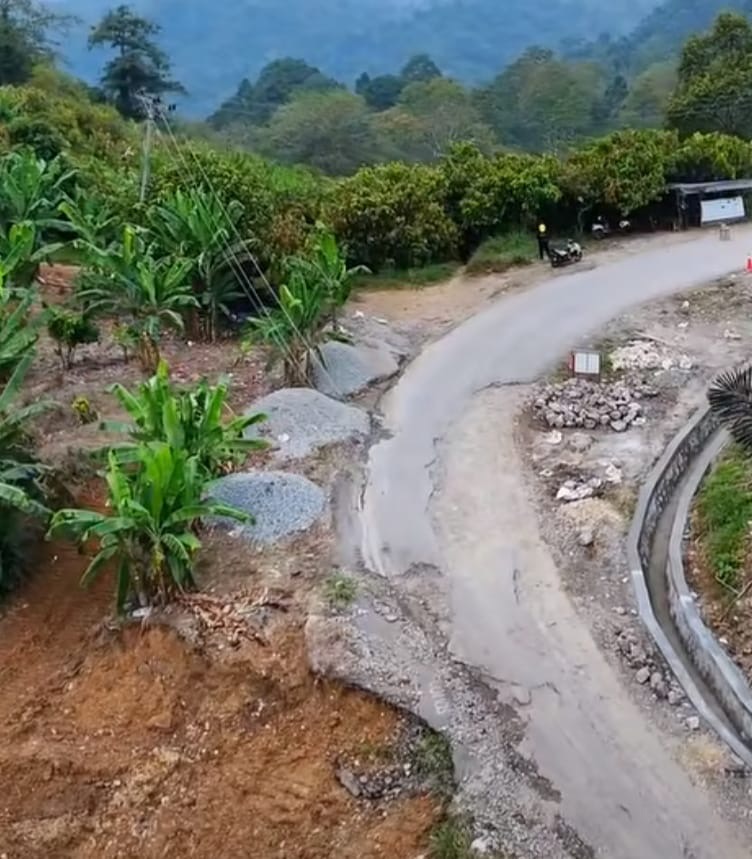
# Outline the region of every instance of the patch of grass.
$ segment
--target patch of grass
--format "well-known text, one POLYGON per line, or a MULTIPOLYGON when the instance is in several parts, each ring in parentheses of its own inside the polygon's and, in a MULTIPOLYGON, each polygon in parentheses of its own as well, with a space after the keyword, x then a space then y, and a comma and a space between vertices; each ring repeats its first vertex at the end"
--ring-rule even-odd
POLYGON ((433 285, 448 280, 455 275, 460 267, 460 262, 447 262, 400 270, 394 269, 386 269, 375 274, 362 274, 357 276, 354 281, 355 289, 413 289, 433 285))
POLYGON ((697 505, 699 530, 698 537, 717 581, 726 589, 735 592, 739 586, 739 579, 744 567, 749 541, 750 521, 752 517, 752 465, 748 457, 738 448, 733 448, 728 453, 706 478, 699 492, 697 505))
POLYGON ((358 746, 356 753, 357 757, 371 763, 391 763, 395 757, 395 750, 393 746, 385 743, 377 743, 370 741, 365 741, 358 746))
POLYGON ((470 827, 466 819, 455 816, 450 816, 436 826, 431 835, 430 842, 430 859, 471 859, 471 854, 472 835, 470 827))
POLYGON ((537 240, 530 234, 523 231, 515 231, 486 239, 475 251, 468 262, 466 269, 468 274, 502 273, 514 266, 527 265, 535 261, 538 255, 537 240))
POLYGON ((432 788, 439 794, 448 798, 454 793, 454 766, 450 743, 442 734, 428 730, 421 739, 415 754, 415 762, 416 770, 422 777, 431 782, 432 788))
POLYGON ((335 571, 324 581, 324 596, 331 607, 339 610, 343 610, 351 606, 356 599, 358 588, 355 579, 339 571, 335 571))
POLYGON ((627 520, 631 520, 634 516, 638 499, 638 493, 636 489, 626 486, 620 486, 609 495, 613 507, 627 520))

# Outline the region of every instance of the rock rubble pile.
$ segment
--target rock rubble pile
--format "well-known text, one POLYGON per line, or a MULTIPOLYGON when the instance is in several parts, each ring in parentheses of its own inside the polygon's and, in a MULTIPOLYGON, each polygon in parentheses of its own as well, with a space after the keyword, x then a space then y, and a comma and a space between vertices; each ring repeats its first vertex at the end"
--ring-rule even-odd
POLYGON ((631 426, 639 426, 645 423, 642 400, 658 395, 657 388, 642 382, 604 384, 583 379, 575 378, 562 383, 545 385, 538 392, 533 402, 533 414, 547 426, 555 429, 570 428, 595 429, 599 427, 609 428, 621 433, 631 426))

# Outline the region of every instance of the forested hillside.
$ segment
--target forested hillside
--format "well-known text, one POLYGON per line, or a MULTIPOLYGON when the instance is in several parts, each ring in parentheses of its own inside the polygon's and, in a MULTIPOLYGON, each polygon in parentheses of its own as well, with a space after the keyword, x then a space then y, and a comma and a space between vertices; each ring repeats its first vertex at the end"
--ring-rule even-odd
MULTIPOLYGON (((604 31, 617 35, 627 34, 656 4, 656 0, 552 0, 544 4, 513 0, 434 0, 422 4, 405 0, 322 0, 314 5, 310 0, 242 0, 220 4, 199 0, 140 0, 133 5, 163 26, 163 45, 172 58, 175 71, 191 95, 185 103, 194 114, 206 114, 233 91, 243 77, 254 77, 267 62, 285 56, 300 57, 317 66, 326 74, 351 85, 361 73, 378 74, 400 68, 414 52, 428 52, 447 74, 469 83, 489 79, 531 44, 557 48, 562 40, 583 39, 604 31)), ((73 33, 63 49, 75 73, 91 78, 100 61, 86 51, 85 39, 73 33)), ((93 22, 111 5, 105 0, 57 0, 57 6, 80 16, 85 22, 93 22)))
POLYGON ((752 0, 665 0, 649 12, 632 32, 625 36, 617 37, 605 33, 594 41, 580 42, 566 42, 562 47, 565 55, 574 58, 595 61, 608 66, 621 73, 635 74, 656 63, 665 61, 677 55, 688 37, 709 27, 719 12, 732 10, 748 14, 752 11, 752 0))

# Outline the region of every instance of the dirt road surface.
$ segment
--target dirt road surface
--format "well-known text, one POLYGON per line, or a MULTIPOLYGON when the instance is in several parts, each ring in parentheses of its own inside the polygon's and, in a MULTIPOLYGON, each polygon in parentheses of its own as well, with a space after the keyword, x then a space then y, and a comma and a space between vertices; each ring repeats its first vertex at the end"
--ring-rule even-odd
POLYGON ((363 506, 363 555, 369 567, 399 585, 400 577, 419 564, 433 565, 448 579, 451 595, 451 645, 454 656, 482 671, 506 701, 515 705, 528 723, 524 749, 561 794, 562 813, 599 855, 611 859, 698 859, 747 857, 750 849, 713 806, 710 796, 683 770, 620 685, 564 593, 552 558, 541 540, 513 447, 510 401, 492 387, 531 381, 590 331, 630 306, 741 270, 752 239, 749 229, 736 229, 732 242, 720 242, 715 232, 678 247, 659 248, 569 276, 554 278, 528 291, 511 295, 459 326, 421 353, 383 403, 388 438, 372 448, 363 506))

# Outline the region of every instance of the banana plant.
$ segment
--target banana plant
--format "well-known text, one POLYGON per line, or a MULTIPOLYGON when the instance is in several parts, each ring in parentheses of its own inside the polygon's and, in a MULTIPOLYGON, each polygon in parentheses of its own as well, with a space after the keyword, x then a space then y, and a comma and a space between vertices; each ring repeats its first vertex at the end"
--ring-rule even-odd
POLYGON ((306 270, 309 279, 318 279, 326 297, 328 317, 336 331, 338 324, 338 310, 345 305, 351 294, 355 277, 360 274, 367 274, 371 271, 363 265, 348 269, 345 255, 341 252, 334 233, 320 222, 317 227, 310 256, 301 258, 296 262, 306 270))
POLYGON ((50 514, 44 503, 45 492, 42 482, 46 470, 32 456, 28 435, 28 429, 31 422, 49 406, 46 402, 38 402, 21 408, 16 403, 20 388, 33 359, 33 354, 28 354, 17 365, 0 394, 0 594, 8 591, 17 580, 22 568, 22 554, 19 549, 17 537, 22 524, 18 516, 30 516, 46 521, 50 514))
POLYGON ((36 225, 29 220, 12 224, 6 228, 0 224, 0 277, 4 279, 5 285, 17 295, 23 295, 35 282, 41 263, 52 260, 60 249, 65 246, 61 243, 41 243, 36 225))
POLYGON ((0 159, 0 186, 3 190, 0 200, 0 224, 6 226, 24 221, 33 221, 41 232, 49 226, 54 226, 59 204, 63 199, 66 189, 75 175, 75 171, 67 169, 60 157, 48 162, 38 158, 28 150, 10 152, 0 159))
POLYGON ((200 322, 191 334, 213 341, 217 336, 221 317, 229 315, 229 304, 243 294, 238 273, 252 258, 246 243, 239 241, 238 224, 244 213, 244 207, 235 199, 224 205, 216 195, 197 189, 186 191, 178 190, 149 211, 147 226, 159 253, 192 261, 190 276, 194 294, 198 301, 200 322))
POLYGON ((206 477, 212 478, 226 472, 252 452, 268 449, 268 442, 257 437, 245 438, 249 429, 267 418, 262 414, 237 416, 232 413, 227 402, 230 381, 224 377, 212 387, 205 380, 192 389, 178 390, 171 383, 167 364, 162 360, 154 377, 142 383, 134 393, 121 384, 114 384, 110 390, 130 417, 131 422, 105 422, 103 429, 128 435, 132 441, 113 447, 120 462, 132 462, 138 455, 140 444, 156 441, 165 442, 195 458, 206 477))
POLYGON ((82 584, 87 586, 109 565, 116 570, 116 607, 122 612, 129 600, 134 599, 142 606, 167 603, 179 593, 195 587, 194 566, 196 555, 201 546, 197 533, 201 520, 210 517, 224 517, 245 523, 253 521, 251 516, 235 508, 205 500, 207 478, 196 457, 162 442, 152 442, 138 447, 138 466, 135 470, 119 461, 115 452, 110 453, 106 477, 108 490, 108 513, 73 508, 60 510, 52 518, 49 535, 69 535, 82 543, 97 540, 98 551, 83 575, 82 584))
POLYGON ((121 244, 117 248, 106 251, 90 247, 91 258, 94 263, 94 275, 76 296, 89 313, 109 316, 129 325, 138 337, 138 355, 144 372, 155 373, 160 360, 159 343, 164 328, 172 328, 182 332, 184 325, 184 315, 189 309, 197 307, 198 303, 191 290, 190 279, 190 260, 165 258, 157 260, 150 256, 143 240, 132 227, 125 227, 121 244))
POLYGON ((118 227, 119 219, 116 213, 102 199, 79 190, 74 197, 68 196, 58 205, 58 213, 63 216, 58 225, 61 231, 74 234, 73 251, 81 261, 87 261, 87 249, 97 248, 104 252, 110 251, 117 242, 119 231, 118 227))
POLYGON ((320 350, 321 341, 329 336, 324 329, 328 305, 327 296, 321 279, 310 275, 310 269, 294 260, 288 267, 288 282, 279 288, 279 306, 249 320, 248 342, 262 344, 270 349, 270 364, 283 361, 285 383, 291 386, 308 386, 311 382, 312 359, 315 354, 323 362, 320 350))
POLYGON ((35 297, 34 292, 28 291, 20 299, 16 299, 12 292, 5 283, 5 276, 3 272, 3 261, 0 260, 0 377, 7 378, 24 360, 33 358, 41 324, 43 320, 43 316, 31 317, 31 310, 35 297))

